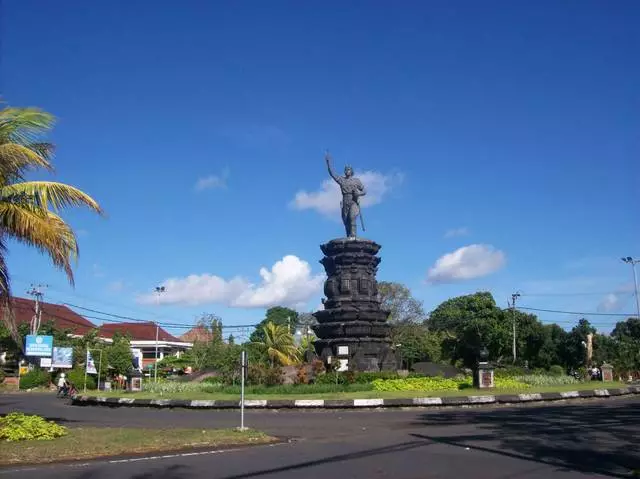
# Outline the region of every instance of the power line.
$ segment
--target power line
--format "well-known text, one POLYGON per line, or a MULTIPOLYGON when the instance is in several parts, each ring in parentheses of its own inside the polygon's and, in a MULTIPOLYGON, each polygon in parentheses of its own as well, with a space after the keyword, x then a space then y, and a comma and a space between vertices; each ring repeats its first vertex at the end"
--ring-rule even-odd
POLYGON ((570 311, 554 310, 546 309, 534 308, 519 306, 518 309, 533 311, 553 313, 564 314, 578 315, 587 316, 602 316, 629 317, 633 317, 633 314, 625 313, 610 313, 588 312, 580 312, 570 311))
POLYGON ((557 297, 580 296, 604 296, 609 294, 624 295, 633 295, 633 292, 622 292, 609 291, 605 292, 594 292, 572 293, 521 293, 521 296, 534 297, 557 297))

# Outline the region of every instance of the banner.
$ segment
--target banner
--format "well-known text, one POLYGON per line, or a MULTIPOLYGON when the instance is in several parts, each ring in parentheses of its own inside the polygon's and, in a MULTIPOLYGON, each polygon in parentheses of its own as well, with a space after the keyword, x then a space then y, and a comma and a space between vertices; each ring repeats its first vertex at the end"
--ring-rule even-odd
POLYGON ((51 358, 43 357, 41 357, 40 360, 40 367, 43 368, 50 368, 52 363, 52 362, 51 358))
POLYGON ((73 368, 73 348, 67 347, 53 347, 52 366, 54 368, 73 368))
POLYGON ((94 360, 92 356, 90 351, 87 351, 86 368, 86 372, 89 374, 97 374, 97 371, 94 360))
POLYGON ((50 357, 52 356, 53 342, 53 336, 35 335, 27 335, 25 339, 25 356, 50 357))

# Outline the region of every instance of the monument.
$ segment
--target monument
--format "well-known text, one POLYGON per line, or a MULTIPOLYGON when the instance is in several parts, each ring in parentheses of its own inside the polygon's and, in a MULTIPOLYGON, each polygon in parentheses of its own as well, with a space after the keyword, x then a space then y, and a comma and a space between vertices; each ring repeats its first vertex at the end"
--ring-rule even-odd
POLYGON ((338 183, 342 194, 341 211, 346 237, 331 240, 320 247, 325 257, 320 261, 328 275, 324 285, 324 309, 313 313, 318 323, 313 328, 318 339, 314 342, 316 353, 326 363, 337 366, 339 370, 370 371, 397 370, 397 359, 390 340, 390 325, 386 322, 390 312, 383 309, 378 293, 376 274, 381 259, 377 255, 381 246, 373 241, 357 237, 357 218, 359 217, 364 232, 364 226, 359 198, 367 194, 365 187, 359 179, 353 176, 353 170, 349 165, 344 168, 344 176, 336 175, 331 165, 331 157, 327 154, 325 158, 330 176, 338 183))

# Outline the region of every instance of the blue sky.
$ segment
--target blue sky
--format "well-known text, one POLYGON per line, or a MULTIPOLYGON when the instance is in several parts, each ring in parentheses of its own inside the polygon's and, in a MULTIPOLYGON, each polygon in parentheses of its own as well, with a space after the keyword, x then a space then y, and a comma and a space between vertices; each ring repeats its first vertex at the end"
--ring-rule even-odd
MULTIPOLYGON (((47 283, 46 299, 131 316, 191 323, 199 312, 216 312, 229 324, 256 323, 271 303, 293 304, 308 311, 320 305, 322 276, 319 244, 343 234, 323 159, 324 149, 331 149, 337 170, 351 163, 369 188, 365 236, 382 244, 379 279, 406 283, 429 310, 449 297, 488 288, 502 307, 511 293, 520 289, 522 306, 573 311, 632 312, 631 271, 618 257, 639 254, 638 187, 640 168, 640 61, 640 4, 631 1, 537 2, 403 2, 402 9, 393 2, 180 2, 55 2, 25 0, 4 2, 0 88, 5 101, 14 106, 38 105, 60 119, 51 139, 58 144, 56 180, 75 184, 98 199, 109 215, 105 220, 77 210, 65 216, 79 232, 81 252, 75 290, 37 253, 12 244, 9 260, 17 295, 34 282, 47 283), (159 306, 145 297, 159 283, 168 286, 159 306)), ((576 316, 540 313, 540 318, 570 327, 576 316)), ((590 318, 605 330, 616 317, 590 318)))

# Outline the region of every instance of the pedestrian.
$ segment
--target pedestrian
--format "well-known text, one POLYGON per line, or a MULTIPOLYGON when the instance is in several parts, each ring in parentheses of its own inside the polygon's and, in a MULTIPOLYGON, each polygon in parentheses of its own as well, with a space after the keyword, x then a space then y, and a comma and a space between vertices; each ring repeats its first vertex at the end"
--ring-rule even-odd
POLYGON ((61 393, 62 393, 64 397, 67 387, 67 382, 65 378, 65 373, 61 373, 58 379, 57 384, 58 389, 57 392, 57 397, 59 397, 61 393))

